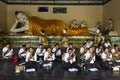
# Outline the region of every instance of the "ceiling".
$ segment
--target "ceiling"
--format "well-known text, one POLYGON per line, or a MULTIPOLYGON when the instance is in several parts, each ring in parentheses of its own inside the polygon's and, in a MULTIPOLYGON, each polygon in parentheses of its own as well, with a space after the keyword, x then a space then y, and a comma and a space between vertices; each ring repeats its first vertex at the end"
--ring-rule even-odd
POLYGON ((109 2, 110 1, 112 0, 0 0, 8 4, 54 4, 52 5, 59 4, 63 4, 66 5, 64 4, 71 5, 103 5, 109 2))

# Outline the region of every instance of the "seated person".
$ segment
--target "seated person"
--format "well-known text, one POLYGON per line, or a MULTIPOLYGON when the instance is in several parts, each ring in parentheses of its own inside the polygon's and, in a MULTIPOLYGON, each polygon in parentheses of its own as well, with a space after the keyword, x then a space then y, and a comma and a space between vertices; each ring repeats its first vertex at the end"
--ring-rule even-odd
POLYGON ((75 21, 74 19, 70 25, 70 28, 73 29, 78 28, 79 27, 77 22, 75 18, 75 21))
POLYGON ((101 23, 99 22, 97 22, 96 26, 91 28, 88 28, 89 32, 94 35, 96 35, 100 34, 102 30, 101 29, 101 23))
POLYGON ((109 40, 106 40, 104 44, 104 47, 110 48, 111 46, 111 44, 109 40))
POLYGON ((52 66, 52 64, 55 59, 55 54, 53 54, 51 49, 52 48, 48 47, 46 53, 45 51, 44 57, 43 68, 46 67, 50 66, 51 68, 52 66))
POLYGON ((93 45, 94 42, 92 40, 88 39, 87 39, 86 43, 86 47, 89 48, 93 45))
POLYGON ((42 60, 43 62, 44 58, 44 53, 47 51, 45 50, 47 49, 43 48, 43 44, 39 44, 39 46, 36 50, 35 54, 37 54, 37 60, 42 60))
POLYGON ((13 50, 10 45, 9 42, 2 50, 2 58, 5 59, 12 59, 13 51, 13 50))
POLYGON ((27 69, 33 69, 37 70, 37 62, 36 64, 37 59, 37 55, 35 54, 34 53, 33 48, 31 46, 27 52, 26 59, 25 67, 27 71, 27 69))
POLYGON ((63 61, 63 67, 68 70, 73 68, 77 68, 78 70, 78 66, 76 64, 76 56, 72 48, 69 48, 68 52, 64 54, 64 60, 63 58, 64 63, 63 61))
POLYGON ((75 48, 74 50, 72 43, 68 43, 70 44, 68 46, 66 50, 67 54, 69 50, 71 47, 73 50, 73 52, 75 52, 75 48))
POLYGON ((56 60, 61 60, 62 58, 62 53, 60 47, 59 49, 59 44, 57 42, 52 50, 53 53, 55 54, 56 60))
POLYGON ((87 22, 84 20, 83 20, 80 25, 81 28, 88 27, 87 22))
POLYGON ((113 58, 111 53, 110 53, 108 48, 104 48, 102 55, 101 53, 101 57, 103 64, 102 62, 102 67, 106 69, 109 69, 109 66, 110 68, 112 64, 113 66, 113 58))
POLYGON ((83 61, 85 58, 84 54, 86 53, 86 43, 83 43, 82 47, 80 49, 80 61, 83 62, 85 61, 83 61))
POLYGON ((96 48, 96 61, 102 61, 101 56, 101 55, 103 51, 103 47, 104 46, 100 45, 96 48))
POLYGON ((87 69, 92 68, 98 68, 99 70, 100 66, 96 63, 95 62, 95 47, 92 47, 88 48, 87 52, 85 53, 85 57, 86 63, 85 61, 85 66, 87 69))
POLYGON ((26 45, 22 45, 22 49, 21 47, 18 53, 18 57, 19 55, 18 61, 22 62, 26 62, 25 61, 27 50, 26 45))
POLYGON ((120 60, 120 51, 118 50, 119 48, 120 47, 116 44, 115 44, 113 49, 111 50, 113 57, 114 60, 120 60))

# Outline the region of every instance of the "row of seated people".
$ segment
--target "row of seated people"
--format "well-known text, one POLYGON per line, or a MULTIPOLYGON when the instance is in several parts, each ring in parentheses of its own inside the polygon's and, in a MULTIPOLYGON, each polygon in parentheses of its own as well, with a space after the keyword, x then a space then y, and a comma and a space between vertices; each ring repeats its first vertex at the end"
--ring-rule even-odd
MULTIPOLYGON (((17 59, 18 63, 24 63, 25 61, 25 65, 26 69, 33 68, 35 68, 37 71, 37 62, 42 62, 42 66, 44 67, 48 66, 52 66, 52 65, 55 60, 57 61, 61 61, 62 59, 63 54, 61 53, 63 53, 61 49, 60 47, 59 49, 59 44, 55 44, 55 46, 53 48, 49 47, 47 49, 43 47, 43 44, 39 44, 39 46, 35 51, 34 53, 34 49, 31 47, 27 49, 26 45, 23 45, 20 49, 18 53, 18 57, 17 59)), ((68 66, 69 61, 70 63, 71 64, 76 62, 76 56, 74 52, 76 51, 74 50, 76 49, 72 48, 72 44, 69 44, 69 46, 66 50, 66 52, 63 60, 68 66)), ((5 60, 11 60, 12 58, 13 53, 13 49, 10 47, 10 44, 7 44, 2 50, 2 58, 5 60)), ((67 69, 71 67, 67 66, 66 66, 67 69)))
MULTIPOLYGON (((46 49, 44 48, 42 44, 40 44, 38 48, 37 48, 35 52, 34 52, 33 48, 29 48, 28 50, 24 44, 23 47, 19 50, 18 54, 19 58, 18 57, 18 62, 26 62, 25 64, 26 68, 30 68, 32 67, 37 69, 37 63, 35 62, 39 61, 43 61, 42 65, 45 66, 49 66, 47 65, 51 66, 54 60, 63 60, 63 66, 65 69, 69 69, 69 70, 73 68, 76 68, 73 70, 79 70, 79 68, 77 64, 76 63, 77 59, 75 58, 77 57, 76 54, 77 50, 74 48, 73 47, 71 43, 70 43, 68 47, 64 53, 64 55, 62 50, 63 49, 59 48, 59 44, 55 44, 55 46, 53 48, 49 47, 46 49)), ((115 60, 119 60, 120 58, 119 46, 115 44, 113 49, 110 49, 110 43, 106 43, 102 41, 99 45, 95 46, 97 47, 92 46, 93 44, 94 43, 90 41, 86 41, 88 42, 83 43, 83 47, 82 45, 79 52, 80 52, 80 65, 83 61, 85 64, 84 66, 88 69, 94 67, 100 69, 101 67, 105 68, 110 66, 109 65, 113 64, 112 62, 115 60)), ((10 44, 7 44, 6 47, 4 47, 2 51, 2 55, 3 59, 8 59, 12 58, 13 53, 13 49, 10 46, 10 44)))

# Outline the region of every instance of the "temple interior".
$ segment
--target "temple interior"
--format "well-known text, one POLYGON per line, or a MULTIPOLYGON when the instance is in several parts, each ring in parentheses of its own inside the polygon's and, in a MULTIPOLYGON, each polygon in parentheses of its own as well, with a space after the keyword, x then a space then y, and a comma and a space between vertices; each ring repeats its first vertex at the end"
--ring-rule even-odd
POLYGON ((3 80, 119 80, 120 78, 120 20, 120 0, 0 0, 0 79, 3 80))

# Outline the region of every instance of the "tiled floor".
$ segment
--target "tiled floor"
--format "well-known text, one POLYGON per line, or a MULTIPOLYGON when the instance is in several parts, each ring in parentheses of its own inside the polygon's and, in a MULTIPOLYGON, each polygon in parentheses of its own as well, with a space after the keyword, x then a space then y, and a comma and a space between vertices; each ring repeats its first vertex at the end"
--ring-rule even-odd
POLYGON ((49 71, 39 69, 37 72, 33 72, 29 73, 23 72, 19 74, 15 74, 14 68, 14 64, 11 62, 1 62, 0 60, 0 80, 120 80, 120 72, 113 72, 108 70, 104 70, 96 72, 89 72, 85 71, 75 72, 70 72, 66 70, 63 70, 62 67, 61 63, 59 62, 56 63, 53 70, 47 70, 49 71))

